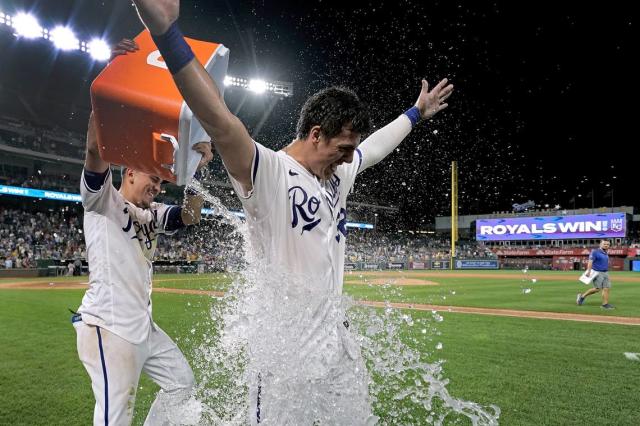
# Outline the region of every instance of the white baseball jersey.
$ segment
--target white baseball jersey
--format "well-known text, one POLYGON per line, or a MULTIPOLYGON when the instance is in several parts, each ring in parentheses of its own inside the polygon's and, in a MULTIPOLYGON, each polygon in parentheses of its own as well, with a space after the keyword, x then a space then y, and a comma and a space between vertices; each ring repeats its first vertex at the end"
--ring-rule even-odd
POLYGON ((347 222, 346 199, 353 186, 357 174, 380 161, 393 151, 412 129, 411 120, 403 113, 398 118, 372 134, 356 150, 352 162, 340 165, 329 180, 320 180, 282 150, 275 152, 256 142, 252 171, 253 190, 247 194, 240 183, 230 176, 231 181, 242 202, 251 234, 253 247, 268 265, 273 265, 285 272, 313 278, 315 285, 324 285, 327 295, 339 295, 342 291, 345 244, 347 232, 347 222))
POLYGON ((134 344, 140 343, 146 338, 153 323, 151 298, 152 286, 152 261, 157 243, 157 236, 165 231, 170 210, 178 207, 152 202, 150 209, 141 209, 126 201, 120 192, 113 186, 109 170, 104 183, 97 192, 88 186, 83 172, 81 182, 81 194, 84 211, 84 231, 90 275, 90 286, 86 293, 78 310, 86 324, 100 326, 134 344))
POLYGON ((253 247, 266 262, 286 272, 300 276, 313 277, 314 284, 327 286, 323 289, 313 289, 328 295, 342 293, 345 242, 347 233, 346 198, 352 187, 362 159, 362 153, 357 149, 352 163, 340 165, 329 180, 320 180, 294 159, 283 151, 275 152, 256 142, 252 174, 253 178, 253 190, 247 194, 239 183, 231 178, 234 187, 240 196, 251 232, 253 247))
POLYGON ((391 152, 411 130, 411 121, 404 115, 379 130, 364 141, 354 154, 352 162, 340 165, 329 180, 318 179, 284 151, 274 152, 256 142, 252 170, 252 190, 246 194, 241 184, 231 177, 231 181, 243 204, 256 266, 257 279, 262 282, 248 293, 243 312, 251 325, 247 327, 230 327, 232 334, 237 329, 247 334, 249 361, 249 400, 251 424, 288 424, 309 423, 311 418, 332 424, 365 424, 371 416, 366 368, 356 341, 346 327, 344 312, 347 305, 342 297, 344 258, 347 229, 346 200, 358 173, 379 161, 391 152), (306 401, 293 407, 289 401, 306 401))

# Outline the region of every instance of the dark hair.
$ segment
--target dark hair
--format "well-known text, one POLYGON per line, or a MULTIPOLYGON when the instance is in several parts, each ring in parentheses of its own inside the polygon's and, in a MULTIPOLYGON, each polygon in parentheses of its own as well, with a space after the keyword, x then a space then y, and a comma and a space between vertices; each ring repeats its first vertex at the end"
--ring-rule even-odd
POLYGON ((351 123, 353 127, 353 131, 361 134, 367 132, 370 128, 370 118, 366 107, 352 90, 342 87, 330 87, 314 94, 306 101, 302 108, 296 129, 298 139, 305 139, 313 126, 319 125, 323 134, 328 138, 334 137, 340 133, 344 125, 351 123))

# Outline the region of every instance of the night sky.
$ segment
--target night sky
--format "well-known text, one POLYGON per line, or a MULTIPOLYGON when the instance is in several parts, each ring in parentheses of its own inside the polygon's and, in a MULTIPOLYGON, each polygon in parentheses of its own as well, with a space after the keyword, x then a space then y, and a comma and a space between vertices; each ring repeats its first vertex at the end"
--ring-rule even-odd
MULTIPOLYGON (((611 205, 611 187, 615 205, 638 205, 636 145, 638 70, 632 63, 632 40, 636 18, 628 2, 597 3, 590 7, 584 2, 500 2, 408 1, 229 1, 183 1, 180 22, 186 36, 223 43, 231 49, 230 75, 294 82, 295 96, 271 104, 271 100, 232 92, 226 101, 239 114, 259 142, 277 149, 292 141, 298 114, 304 100, 315 91, 334 84, 352 87, 370 107, 375 127, 383 126, 416 102, 422 77, 433 83, 446 76, 457 87, 447 109, 431 121, 420 125, 388 160, 362 175, 351 199, 401 207, 403 224, 411 228, 432 222, 435 214, 448 214, 450 161, 460 161, 460 214, 511 210, 511 203, 532 200, 542 206, 591 207, 592 197, 596 207, 611 205)), ((89 104, 88 85, 101 68, 81 53, 57 53, 47 41, 17 41, 5 25, 0 31, 0 113, 26 115, 36 120, 84 132, 89 104)), ((142 28, 130 3, 123 0, 87 1, 0 1, 0 10, 13 14, 19 10, 31 10, 45 27, 68 22, 82 39, 101 34, 111 42, 136 35, 142 28)))

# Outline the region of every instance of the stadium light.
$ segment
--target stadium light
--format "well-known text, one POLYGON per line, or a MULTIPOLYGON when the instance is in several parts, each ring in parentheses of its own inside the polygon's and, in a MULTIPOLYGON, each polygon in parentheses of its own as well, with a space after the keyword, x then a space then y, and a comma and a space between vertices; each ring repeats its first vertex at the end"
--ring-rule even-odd
MULTIPOLYGON (((0 23, 14 28, 16 36, 30 39, 37 38, 43 38, 49 40, 60 50, 78 50, 88 53, 95 61, 107 61, 111 56, 111 50, 108 42, 97 37, 87 41, 79 40, 70 28, 60 25, 51 30, 41 27, 38 21, 33 15, 23 12, 12 16, 0 10, 0 23)), ((274 81, 267 81, 260 79, 249 79, 231 76, 226 76, 224 80, 224 86, 237 87, 261 95, 266 93, 282 97, 289 97, 293 95, 293 86, 292 82, 274 81)))
POLYGON ((237 87, 251 91, 257 94, 263 94, 267 92, 271 94, 284 97, 288 97, 293 95, 293 84, 289 82, 275 81, 266 81, 259 79, 248 80, 244 78, 231 76, 226 76, 224 82, 225 87, 237 87))
POLYGON ((71 29, 67 27, 62 26, 58 26, 51 30, 50 33, 49 38, 58 49, 63 50, 75 50, 79 49, 79 41, 71 29))
POLYGON ((43 35, 43 28, 39 24, 36 18, 32 15, 20 12, 13 19, 13 26, 16 32, 16 35, 30 39, 44 36, 43 35))
POLYGON ((248 90, 253 92, 257 94, 263 94, 267 89, 267 84, 264 80, 256 79, 252 79, 251 81, 250 79, 248 86, 248 90))
POLYGON ((87 45, 87 52, 96 60, 101 61, 105 61, 109 59, 111 55, 111 51, 110 47, 107 42, 101 39, 93 38, 87 45))

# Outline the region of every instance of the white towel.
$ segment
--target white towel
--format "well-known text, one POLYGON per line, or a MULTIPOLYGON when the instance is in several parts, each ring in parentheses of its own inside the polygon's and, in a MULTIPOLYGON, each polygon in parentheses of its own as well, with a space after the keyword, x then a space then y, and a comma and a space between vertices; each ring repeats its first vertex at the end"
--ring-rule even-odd
POLYGON ((580 276, 579 281, 585 284, 586 285, 590 285, 593 280, 599 273, 600 272, 596 271, 592 270, 589 276, 586 275, 586 271, 580 276))

